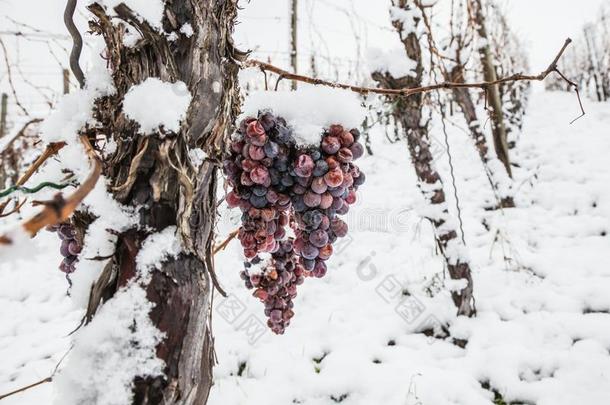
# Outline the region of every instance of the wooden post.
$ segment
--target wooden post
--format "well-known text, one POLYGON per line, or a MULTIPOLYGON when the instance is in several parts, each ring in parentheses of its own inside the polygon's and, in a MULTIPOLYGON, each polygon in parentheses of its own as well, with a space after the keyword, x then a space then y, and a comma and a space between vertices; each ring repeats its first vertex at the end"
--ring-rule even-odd
POLYGON ((317 78, 318 77, 317 66, 316 61, 315 54, 312 54, 310 60, 310 64, 311 74, 313 78, 317 78))
POLYGON ((70 73, 68 69, 63 69, 63 94, 68 94, 70 91, 70 73))
MULTIPOLYGON (((290 29, 291 33, 291 64, 293 73, 297 74, 297 18, 298 4, 298 0, 292 0, 291 5, 291 25, 290 29)), ((294 91, 297 87, 297 82, 293 80, 291 87, 294 91)))
MULTIPOLYGON (((497 156, 504 165, 509 176, 512 178, 512 170, 510 164, 507 139, 506 130, 504 123, 502 105, 498 85, 493 85, 488 87, 487 95, 488 101, 493 113, 492 122, 494 145, 497 156)), ((495 81, 497 76, 489 43, 489 39, 485 25, 485 19, 481 0, 473 0, 471 6, 475 11, 475 16, 479 37, 483 40, 483 44, 479 50, 480 58, 484 73, 484 77, 486 81, 495 81)))
POLYGON ((0 114, 0 138, 2 138, 6 133, 6 122, 8 103, 8 96, 6 93, 2 93, 1 99, 0 114))

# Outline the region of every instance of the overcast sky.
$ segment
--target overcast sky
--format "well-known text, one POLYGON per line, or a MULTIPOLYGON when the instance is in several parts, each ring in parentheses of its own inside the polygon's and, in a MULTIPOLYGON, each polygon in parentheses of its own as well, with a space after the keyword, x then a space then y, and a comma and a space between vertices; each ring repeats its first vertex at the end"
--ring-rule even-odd
MULTIPOLYGON (((342 67, 350 64, 352 70, 359 43, 363 47, 390 48, 397 37, 389 25, 388 10, 390 0, 299 0, 299 27, 300 71, 307 73, 309 66, 309 55, 313 50, 321 59, 332 58, 330 65, 342 67), (361 37, 359 41, 354 41, 354 31, 361 37)), ((539 71, 544 69, 554 56, 567 36, 577 36, 585 23, 594 19, 601 4, 606 3, 610 8, 610 0, 498 0, 504 2, 512 28, 527 42, 532 70, 539 71)), ((288 14, 288 0, 240 0, 242 8, 235 35, 238 45, 244 49, 257 49, 261 51, 252 56, 265 59, 271 58, 274 63, 288 68, 289 59, 288 14)), ((67 36, 62 19, 65 0, 0 0, 0 31, 14 30, 15 26, 7 17, 26 23, 38 28, 67 36)), ((11 60, 18 63, 29 80, 39 85, 49 86, 59 93, 61 89, 61 68, 49 52, 46 44, 3 35, 3 39, 8 47, 11 60)), ((45 109, 45 101, 22 81, 16 87, 25 94, 21 98, 35 110, 45 109)), ((85 30, 87 14, 83 7, 87 1, 81 0, 79 4, 80 11, 77 15, 77 24, 85 30)), ((10 93, 5 67, 0 64, 0 91, 10 93)), ((326 71, 320 70, 320 75, 335 80, 335 68, 327 67, 326 71)), ((67 54, 63 49, 55 47, 56 53, 65 66, 67 54)), ((70 40, 58 40, 62 47, 70 48, 70 40)), ((342 80, 357 81, 354 77, 347 78, 342 76, 342 80)), ((84 56, 82 64, 86 67, 88 62, 84 56)), ((438 0, 441 4, 450 0, 438 0)))
POLYGON ((577 37, 584 24, 593 20, 602 4, 607 4, 610 8, 610 0, 505 0, 506 7, 509 12, 510 21, 514 28, 528 44, 531 67, 536 70, 542 70, 546 68, 563 43, 566 37, 577 37))

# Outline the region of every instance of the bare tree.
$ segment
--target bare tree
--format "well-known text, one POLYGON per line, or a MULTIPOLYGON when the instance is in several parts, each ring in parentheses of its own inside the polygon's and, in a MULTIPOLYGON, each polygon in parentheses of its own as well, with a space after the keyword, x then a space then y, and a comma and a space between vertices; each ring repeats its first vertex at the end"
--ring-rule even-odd
MULTIPOLYGON (((421 11, 431 58, 430 70, 439 69, 445 81, 457 83, 465 83, 467 64, 470 57, 470 48, 474 41, 474 35, 469 19, 464 22, 464 4, 460 2, 454 3, 451 11, 449 47, 451 51, 446 55, 437 46, 432 24, 427 13, 427 7, 419 1, 414 2, 421 11), (453 67, 447 69, 446 60, 453 67)), ((453 98, 461 110, 478 153, 484 167, 491 186, 499 201, 499 206, 505 208, 514 207, 514 201, 511 186, 512 182, 504 167, 497 167, 498 160, 489 149, 485 133, 478 116, 475 102, 469 88, 455 87, 451 89, 453 98)))
MULTIPOLYGON (((458 315, 472 316, 476 313, 473 296, 473 284, 470 265, 464 257, 457 253, 464 247, 453 224, 457 223, 448 211, 442 180, 434 165, 429 135, 428 121, 423 112, 425 97, 422 93, 405 98, 396 99, 392 105, 392 113, 395 120, 401 127, 408 144, 412 163, 419 181, 419 186, 427 203, 435 213, 429 218, 435 229, 438 246, 445 257, 449 275, 453 279, 466 281, 466 286, 459 291, 452 291, 452 298, 458 310, 458 315)), ((416 63, 415 73, 400 77, 394 77, 388 72, 375 72, 372 77, 381 87, 389 89, 414 88, 421 87, 424 70, 422 51, 419 38, 414 29, 407 29, 406 24, 423 24, 415 12, 416 7, 414 0, 393 0, 394 7, 407 14, 392 21, 406 52, 406 56, 416 63), (413 20, 406 22, 407 17, 413 20)))

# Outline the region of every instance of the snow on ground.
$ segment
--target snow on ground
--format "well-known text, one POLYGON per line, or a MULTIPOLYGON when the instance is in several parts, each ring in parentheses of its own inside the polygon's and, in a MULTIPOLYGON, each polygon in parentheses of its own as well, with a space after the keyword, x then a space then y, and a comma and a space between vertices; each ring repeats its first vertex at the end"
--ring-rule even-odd
MULTIPOLYGON (((470 139, 460 129, 449 124, 448 129, 467 244, 475 269, 475 293, 479 316, 475 319, 454 319, 450 298, 443 284, 442 261, 436 254, 430 226, 416 215, 420 199, 405 143, 390 144, 379 129, 372 134, 374 156, 366 156, 360 162, 368 181, 359 191, 361 199, 349 217, 351 233, 331 260, 327 277, 307 280, 300 288, 293 321, 283 337, 256 327, 265 320, 260 303, 243 286, 238 274, 241 268, 239 243, 235 242, 217 256, 217 273, 230 298, 216 296, 213 323, 218 361, 209 405, 291 404, 402 405, 493 404, 495 389, 508 401, 545 405, 608 404, 610 396, 610 237, 610 194, 607 186, 610 176, 606 155, 610 149, 608 105, 587 103, 587 116, 570 126, 569 121, 579 111, 575 98, 565 93, 534 93, 519 146, 514 153, 517 208, 494 213, 483 209, 493 197, 470 139), (464 350, 448 341, 415 332, 451 319, 451 335, 469 341, 464 350)), ((30 255, 17 263, 0 263, 0 394, 47 377, 70 345, 69 334, 81 319, 65 295, 67 284, 56 267, 60 260, 56 235, 41 233, 30 255)), ((51 403, 53 384, 46 384, 2 401, 2 405, 51 403)), ((447 158, 442 132, 434 130, 435 152, 449 191, 447 158)), ((224 211, 219 231, 223 236, 236 227, 240 214, 224 211)))
MULTIPOLYGON (((380 131, 372 134, 374 155, 365 157, 360 164, 367 175, 356 214, 350 215, 351 238, 330 261, 328 276, 321 280, 308 280, 300 288, 295 304, 295 318, 284 336, 278 337, 253 327, 252 316, 264 323, 261 305, 241 286, 238 243, 217 256, 218 271, 231 297, 218 303, 213 318, 218 360, 210 405, 273 404, 377 404, 400 405, 491 404, 495 395, 480 382, 499 392, 505 400, 544 405, 575 404, 606 404, 610 399, 610 267, 610 202, 607 187, 610 172, 605 162, 610 143, 607 133, 610 117, 607 105, 588 104, 588 116, 570 126, 569 121, 578 111, 575 98, 569 94, 535 94, 514 161, 521 166, 516 172, 518 209, 490 212, 482 210, 491 195, 473 146, 459 128, 448 128, 467 243, 475 269, 475 292, 479 316, 475 319, 458 319, 451 328, 452 335, 469 341, 464 350, 449 342, 410 332, 445 319, 451 304, 447 293, 442 291, 429 301, 421 291, 425 287, 437 292, 443 276, 433 277, 443 266, 436 253, 430 226, 414 214, 419 198, 405 143, 389 144, 380 131), (413 295, 401 295, 403 289, 413 295)), ((436 149, 446 182, 448 164, 441 131, 434 131, 436 149)), ((221 233, 234 228, 238 214, 231 213, 221 226, 221 233)))

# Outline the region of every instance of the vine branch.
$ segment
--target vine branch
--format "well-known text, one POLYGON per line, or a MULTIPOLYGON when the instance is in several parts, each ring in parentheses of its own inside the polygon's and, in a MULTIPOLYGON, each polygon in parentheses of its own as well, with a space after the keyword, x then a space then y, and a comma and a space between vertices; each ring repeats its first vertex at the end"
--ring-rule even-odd
MULTIPOLYGON (((49 225, 52 225, 68 219, 78 206, 93 189, 101 175, 102 169, 102 165, 100 160, 92 147, 87 135, 81 135, 80 139, 84 146, 87 154, 93 165, 93 168, 87 179, 65 200, 60 193, 51 201, 38 202, 38 205, 43 205, 44 207, 42 211, 22 224, 22 228, 29 236, 33 236, 41 229, 49 225)), ((11 244, 12 240, 9 236, 0 235, 0 244, 11 244)))
POLYGON ((248 60, 244 63, 245 67, 256 67, 260 69, 264 72, 268 71, 274 73, 287 80, 293 80, 315 85, 319 85, 348 90, 362 94, 367 94, 371 93, 387 96, 411 96, 417 94, 430 92, 435 90, 461 88, 475 88, 486 90, 491 86, 497 85, 509 82, 524 81, 542 81, 550 74, 555 72, 572 87, 576 90, 582 114, 579 118, 586 114, 585 113, 580 97, 577 84, 565 77, 558 69, 557 64, 560 59, 572 41, 568 37, 559 51, 553 60, 546 69, 537 75, 526 75, 522 73, 518 73, 492 81, 485 81, 470 83, 443 82, 430 85, 410 88, 395 89, 391 89, 371 87, 365 87, 330 81, 292 73, 269 63, 253 59, 248 60))
POLYGON ((79 84, 82 89, 85 85, 85 80, 83 72, 80 66, 79 61, 83 45, 82 37, 73 20, 73 17, 76 7, 77 0, 67 0, 66 7, 64 13, 64 23, 73 40, 73 46, 70 55, 70 67, 79 84))

